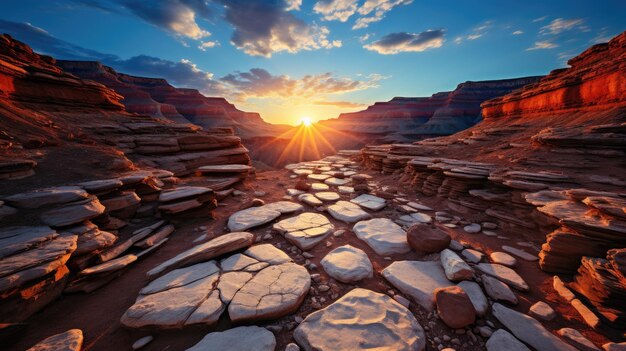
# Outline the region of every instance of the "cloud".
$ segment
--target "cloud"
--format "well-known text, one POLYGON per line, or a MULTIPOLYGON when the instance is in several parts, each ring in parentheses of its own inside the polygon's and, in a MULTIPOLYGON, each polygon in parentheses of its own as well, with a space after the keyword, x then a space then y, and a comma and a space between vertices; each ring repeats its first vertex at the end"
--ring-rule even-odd
POLYGON ((536 18, 531 21, 534 22, 534 23, 543 21, 548 18, 546 17, 548 16, 541 16, 543 17, 536 18))
POLYGON ((210 48, 212 48, 219 45, 219 42, 215 41, 203 41, 198 45, 198 49, 202 50, 200 51, 205 51, 210 48))
POLYGON ((548 41, 536 41, 533 47, 527 48, 526 51, 538 50, 547 49, 551 49, 559 47, 559 45, 555 43, 548 41))
POLYGON ((337 20, 341 22, 346 22, 352 15, 356 13, 358 4, 358 0, 320 0, 316 2, 313 8, 314 12, 321 14, 323 20, 328 21, 337 20))
POLYGON ((472 29, 471 33, 465 36, 459 36, 454 39, 455 44, 461 44, 464 40, 468 40, 472 41, 480 38, 487 34, 489 29, 493 26, 493 21, 487 21, 482 24, 472 29))
POLYGON ((304 50, 328 49, 342 45, 340 41, 328 39, 330 32, 326 27, 314 24, 310 25, 297 18, 290 13, 285 11, 285 2, 277 0, 263 1, 235 0, 223 0, 226 8, 225 19, 234 26, 235 30, 231 38, 231 43, 239 49, 252 56, 259 56, 270 57, 275 53, 284 51, 294 53, 304 50))
POLYGON ((520 35, 524 33, 522 30, 517 30, 513 32, 512 31, 512 35, 520 35))
POLYGON ((540 34, 549 34, 554 35, 577 28, 582 30, 586 30, 588 28, 585 26, 583 26, 583 19, 568 19, 558 18, 555 19, 547 25, 542 27, 540 30, 540 34))
POLYGON ((299 11, 302 4, 302 0, 286 0, 287 5, 286 10, 287 11, 299 11))
POLYGON ((208 20, 211 19, 212 11, 206 0, 173 0, 155 1, 133 0, 74 0, 84 5, 111 12, 131 14, 155 26, 166 30, 176 35, 190 39, 199 40, 210 35, 209 32, 201 28, 197 21, 197 17, 208 20))
POLYGON ((254 68, 246 72, 236 72, 220 78, 221 82, 236 96, 237 100, 245 100, 251 98, 279 98, 283 99, 298 98, 310 99, 324 97, 330 95, 341 94, 378 87, 378 81, 385 78, 379 75, 370 75, 361 80, 356 80, 345 77, 337 77, 330 73, 326 73, 314 75, 307 75, 297 80, 286 75, 273 75, 265 69, 254 68))
POLYGON ((359 37, 358 38, 361 43, 362 43, 366 42, 370 37, 370 35, 371 34, 367 33, 363 35, 359 37))
POLYGON ((438 48, 443 45, 445 31, 441 29, 436 30, 429 30, 419 33, 410 33, 402 32, 389 34, 378 40, 364 46, 368 50, 377 52, 384 55, 395 54, 402 52, 421 52, 429 49, 438 48))
POLYGON ((391 11, 394 7, 411 4, 414 0, 366 0, 363 4, 357 11, 362 16, 355 23, 352 29, 358 29, 367 28, 372 23, 377 22, 382 20, 387 12, 391 11))

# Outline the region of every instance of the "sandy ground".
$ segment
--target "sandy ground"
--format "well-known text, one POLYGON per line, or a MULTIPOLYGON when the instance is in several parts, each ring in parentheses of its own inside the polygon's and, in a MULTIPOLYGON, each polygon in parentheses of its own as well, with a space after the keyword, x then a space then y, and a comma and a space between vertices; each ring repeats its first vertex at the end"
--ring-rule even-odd
MULTIPOLYGON (((251 179, 236 187, 246 192, 247 196, 231 196, 221 201, 212 218, 208 216, 191 218, 177 224, 177 229, 164 246, 154 253, 132 266, 121 276, 93 293, 65 295, 29 319, 27 329, 15 345, 1 347, 7 350, 24 350, 46 337, 74 328, 82 329, 85 337, 84 350, 103 351, 131 349, 132 343, 142 336, 152 335, 156 338, 144 350, 182 350, 195 344, 208 332, 231 328, 231 322, 224 318, 214 327, 195 327, 182 330, 134 330, 123 327, 119 321, 122 315, 133 303, 139 292, 147 283, 146 272, 160 263, 195 245, 192 241, 202 234, 195 230, 200 226, 207 226, 210 239, 227 232, 225 225, 229 215, 236 211, 243 202, 252 198, 255 190, 267 192, 262 198, 267 203, 282 200, 286 188, 293 187, 296 181, 290 178, 286 170, 257 173, 256 179, 251 179)), ((552 290, 552 276, 541 271, 536 262, 528 262, 518 259, 516 270, 527 282, 531 289, 530 293, 516 293, 520 302, 514 309, 526 313, 532 304, 540 300, 548 302, 558 313, 558 317, 552 321, 544 324, 548 329, 555 331, 563 327, 571 327, 579 330, 598 345, 608 341, 605 337, 587 327, 574 309, 552 290)), ((379 272, 392 262, 377 255, 351 232, 349 226, 328 216, 337 229, 347 229, 346 233, 339 237, 330 236, 327 241, 331 244, 321 243, 310 251, 315 257, 310 260, 320 268, 310 273, 321 273, 323 283, 330 280, 318 263, 326 253, 339 246, 349 244, 365 251, 372 261, 375 272, 374 277, 360 281, 355 286, 336 282, 337 289, 323 294, 327 299, 323 307, 333 302, 328 296, 332 293, 341 296, 355 287, 362 287, 385 293, 393 289, 382 277, 379 272)), ((518 241, 532 242, 538 248, 545 239, 540 233, 529 233, 525 238, 511 237, 507 240, 478 234, 467 234, 461 226, 449 231, 455 240, 466 242, 487 254, 500 248, 502 244, 513 244, 518 241)), ((314 311, 310 294, 296 313, 277 320, 258 323, 263 326, 278 326, 283 329, 276 333, 278 344, 276 350, 283 350, 286 344, 293 342, 292 335, 295 314, 304 317, 314 311)), ((427 350, 436 350, 436 344, 431 343, 434 337, 441 337, 446 334, 460 339, 462 345, 472 339, 467 335, 457 335, 439 321, 427 333, 427 350)), ((411 189, 400 187, 408 199, 415 200, 439 210, 451 212, 440 199, 417 196, 411 189)), ((272 239, 266 241, 279 246, 293 258, 297 256, 285 248, 292 247, 282 236, 274 234, 272 239)), ((428 324, 427 312, 412 303, 410 309, 423 326, 428 324)), ((374 175, 381 184, 398 185, 399 175, 384 176, 374 175)), ((406 254, 393 256, 394 260, 432 259, 434 257, 419 257, 414 251, 406 254)), ((375 217, 396 217, 400 214, 389 205, 385 210, 374 213, 375 217)), ((271 231, 271 224, 250 230, 260 238, 271 231)), ((478 344, 455 347, 457 351, 483 349, 478 344)), ((134 226, 122 232, 123 236, 138 226, 134 226)), ((464 219, 472 221, 472 217, 465 214, 464 219)), ((305 205, 307 212, 315 210, 305 205)), ((497 230, 500 235, 509 236, 504 232, 497 230)), ((301 257, 296 263, 303 264, 301 257)), ((447 348, 454 345, 443 343, 447 348)), ((491 321, 499 325, 492 316, 491 321)))

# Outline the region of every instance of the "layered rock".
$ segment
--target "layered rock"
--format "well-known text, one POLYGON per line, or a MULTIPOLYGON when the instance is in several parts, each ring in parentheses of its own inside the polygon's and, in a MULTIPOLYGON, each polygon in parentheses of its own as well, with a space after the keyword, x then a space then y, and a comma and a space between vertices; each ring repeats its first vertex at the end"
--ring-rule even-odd
POLYGON ((489 99, 507 94, 526 85, 538 81, 540 77, 526 77, 522 78, 473 82, 469 81, 459 84, 454 91, 437 93, 429 97, 397 97, 387 102, 378 102, 362 111, 342 114, 335 120, 322 121, 322 125, 353 133, 362 134, 378 135, 379 141, 405 141, 421 139, 430 136, 449 135, 473 126, 481 119, 481 113, 480 104, 489 99))

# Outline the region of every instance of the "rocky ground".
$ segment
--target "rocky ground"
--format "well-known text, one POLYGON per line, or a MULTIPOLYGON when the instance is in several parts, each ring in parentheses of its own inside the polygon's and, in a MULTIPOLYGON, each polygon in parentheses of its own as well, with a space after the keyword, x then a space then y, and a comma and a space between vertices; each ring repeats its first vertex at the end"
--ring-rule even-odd
MULTIPOLYGON (((352 350, 386 346, 395 350, 501 350, 505 349, 568 350, 592 350, 621 336, 616 331, 590 328, 577 310, 553 288, 553 277, 538 269, 537 254, 544 237, 522 237, 504 230, 495 223, 476 220, 481 217, 453 211, 442 198, 424 196, 398 184, 402 174, 386 175, 364 168, 360 163, 339 157, 292 166, 285 170, 264 172, 238 186, 237 191, 219 202, 212 218, 204 216, 177 221, 177 230, 161 248, 135 264, 122 275, 92 293, 65 295, 31 318, 22 337, 9 350, 23 350, 52 335, 79 328, 84 335, 83 349, 96 350, 127 349, 142 337, 152 337, 145 350, 220 349, 297 350, 293 343, 306 350, 352 350), (582 348, 580 342, 593 343, 582 348)), ((75 332, 65 335, 75 341, 75 332)))

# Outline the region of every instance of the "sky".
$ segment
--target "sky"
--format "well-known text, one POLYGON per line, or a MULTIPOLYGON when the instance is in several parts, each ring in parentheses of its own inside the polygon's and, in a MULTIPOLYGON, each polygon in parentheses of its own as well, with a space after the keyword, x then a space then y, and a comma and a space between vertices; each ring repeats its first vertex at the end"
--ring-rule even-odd
POLYGON ((553 69, 567 66, 567 60, 596 43, 605 42, 626 29, 626 0, 528 0, 524 1, 494 0, 212 0, 2 0, 0 15, 0 33, 7 33, 33 47, 37 51, 59 59, 98 60, 126 74, 166 78, 173 86, 195 88, 208 96, 223 96, 243 110, 260 112, 267 122, 297 125, 306 116, 314 121, 336 117, 341 113, 361 110, 377 101, 386 101, 396 96, 429 96, 435 92, 452 90, 461 82, 548 74, 553 69))

